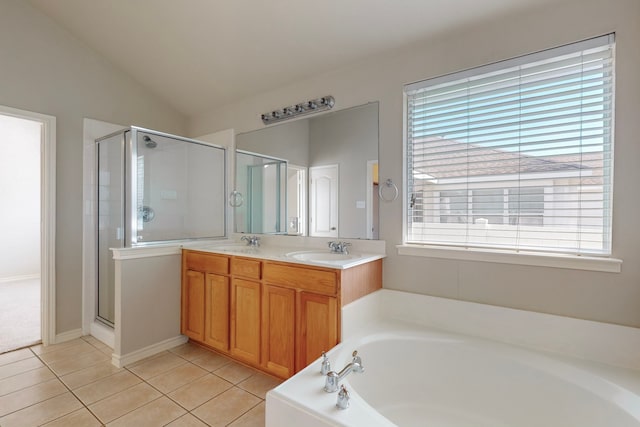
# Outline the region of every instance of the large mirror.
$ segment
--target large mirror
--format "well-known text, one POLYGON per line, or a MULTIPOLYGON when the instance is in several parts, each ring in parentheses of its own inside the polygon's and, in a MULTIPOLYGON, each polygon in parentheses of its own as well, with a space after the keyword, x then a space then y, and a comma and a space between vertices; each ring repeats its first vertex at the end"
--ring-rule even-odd
POLYGON ((235 216, 236 232, 241 232, 273 234, 286 234, 287 166, 286 160, 240 150, 236 150, 236 184, 237 199, 232 203, 235 207, 235 216))
POLYGON ((369 104, 275 125, 236 136, 236 189, 239 193, 235 199, 235 231, 247 233, 267 233, 336 238, 378 239, 378 102, 369 104))

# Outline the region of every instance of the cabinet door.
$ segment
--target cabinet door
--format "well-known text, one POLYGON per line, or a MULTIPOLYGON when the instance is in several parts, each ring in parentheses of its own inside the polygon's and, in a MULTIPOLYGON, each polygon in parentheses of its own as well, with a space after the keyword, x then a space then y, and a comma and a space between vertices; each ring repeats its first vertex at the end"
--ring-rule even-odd
POLYGON ((338 328, 337 298, 333 297, 305 292, 300 292, 299 303, 299 318, 297 336, 297 340, 296 371, 301 370, 321 355, 322 351, 327 351, 337 344, 338 328))
POLYGON ((260 356, 260 283, 234 278, 231 285, 231 354, 242 360, 255 365, 259 364, 260 356))
POLYGON ((205 319, 204 342, 211 347, 227 352, 229 349, 229 307, 230 301, 229 278, 214 274, 206 274, 205 285, 205 319))
POLYGON ((182 290, 182 305, 181 332, 191 338, 198 341, 203 341, 204 337, 205 315, 205 274, 201 272, 192 270, 186 270, 183 277, 182 290))
POLYGON ((295 290, 269 285, 264 285, 262 299, 262 364, 270 372, 282 378, 288 378, 294 374, 295 340, 295 303, 296 295, 295 290))

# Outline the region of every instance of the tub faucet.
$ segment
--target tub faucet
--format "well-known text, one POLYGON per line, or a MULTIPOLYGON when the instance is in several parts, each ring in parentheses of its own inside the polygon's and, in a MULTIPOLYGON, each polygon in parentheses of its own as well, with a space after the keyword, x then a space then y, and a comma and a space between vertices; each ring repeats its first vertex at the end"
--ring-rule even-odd
POLYGON ((343 410, 348 408, 349 406, 350 395, 344 385, 341 385, 341 387, 337 397, 337 401, 336 406, 339 409, 343 410))
POLYGON ((351 246, 351 243, 338 241, 331 241, 327 243, 329 247, 331 252, 334 253, 344 254, 348 254, 348 247, 351 246))
POLYGON ((260 245, 260 237, 256 236, 242 236, 240 241, 245 241, 247 242, 247 246, 255 247, 259 247, 260 245))
POLYGON ((326 375, 331 371, 330 362, 325 352, 323 350, 322 355, 321 369, 320 371, 322 375, 326 375))
POLYGON ((351 372, 360 373, 364 372, 364 367, 363 367, 361 358, 357 355, 357 351, 352 352, 353 360, 348 364, 338 373, 334 371, 330 371, 326 376, 324 391, 329 392, 329 393, 338 391, 339 386, 339 382, 351 372))

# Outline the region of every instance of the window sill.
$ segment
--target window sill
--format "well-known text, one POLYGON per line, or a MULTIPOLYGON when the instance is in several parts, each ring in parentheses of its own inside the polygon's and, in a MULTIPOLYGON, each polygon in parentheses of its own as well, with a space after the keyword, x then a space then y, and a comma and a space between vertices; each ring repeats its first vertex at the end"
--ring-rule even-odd
POLYGON ((621 271, 622 260, 613 258, 567 255, 547 253, 523 252, 511 252, 496 250, 486 250, 475 248, 467 249, 463 248, 405 244, 396 246, 398 255, 405 255, 445 259, 499 263, 571 269, 617 273, 621 271))

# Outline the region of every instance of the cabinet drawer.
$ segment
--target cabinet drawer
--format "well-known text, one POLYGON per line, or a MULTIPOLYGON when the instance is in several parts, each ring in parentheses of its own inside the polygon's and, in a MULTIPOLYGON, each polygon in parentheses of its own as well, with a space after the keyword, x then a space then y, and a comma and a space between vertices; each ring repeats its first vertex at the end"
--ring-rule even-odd
POLYGON ((227 256, 187 251, 185 254, 185 264, 187 269, 211 273, 224 274, 229 274, 229 259, 227 256))
POLYGON ((302 267, 279 264, 267 263, 265 261, 263 274, 264 280, 273 284, 277 284, 299 289, 331 295, 337 295, 337 276, 336 272, 327 270, 318 270, 302 267))
POLYGON ((259 280, 261 276, 261 261, 250 259, 233 257, 231 263, 231 271, 233 275, 236 275, 259 280))

